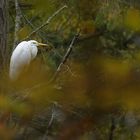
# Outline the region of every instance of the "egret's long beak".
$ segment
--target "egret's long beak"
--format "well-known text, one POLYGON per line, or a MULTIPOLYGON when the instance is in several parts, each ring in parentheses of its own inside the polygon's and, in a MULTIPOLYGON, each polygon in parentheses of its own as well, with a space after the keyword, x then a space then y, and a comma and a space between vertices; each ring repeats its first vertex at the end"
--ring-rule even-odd
POLYGON ((38 46, 49 47, 48 44, 38 43, 38 46))

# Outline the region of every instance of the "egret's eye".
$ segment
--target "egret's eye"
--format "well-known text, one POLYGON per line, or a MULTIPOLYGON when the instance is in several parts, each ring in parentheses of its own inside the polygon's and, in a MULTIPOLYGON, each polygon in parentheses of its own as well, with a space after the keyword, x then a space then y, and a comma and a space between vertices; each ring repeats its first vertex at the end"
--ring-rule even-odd
POLYGON ((33 46, 34 45, 38 44, 36 42, 32 42, 33 46))

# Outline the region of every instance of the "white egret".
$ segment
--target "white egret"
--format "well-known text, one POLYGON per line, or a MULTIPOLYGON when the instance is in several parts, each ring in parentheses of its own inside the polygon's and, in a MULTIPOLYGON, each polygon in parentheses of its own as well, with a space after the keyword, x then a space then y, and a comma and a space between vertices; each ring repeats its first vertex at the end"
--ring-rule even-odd
POLYGON ((9 75, 11 80, 16 80, 27 66, 29 66, 30 62, 36 57, 38 50, 38 48, 36 47, 41 46, 48 46, 47 44, 39 43, 38 42, 34 40, 29 40, 31 41, 23 41, 17 45, 17 46, 14 50, 12 54, 10 62, 10 66, 9 75))

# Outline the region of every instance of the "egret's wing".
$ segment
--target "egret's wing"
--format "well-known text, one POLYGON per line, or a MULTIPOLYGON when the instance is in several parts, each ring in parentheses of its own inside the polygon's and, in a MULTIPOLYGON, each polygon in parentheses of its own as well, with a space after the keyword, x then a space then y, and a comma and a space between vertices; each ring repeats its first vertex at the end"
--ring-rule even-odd
POLYGON ((10 78, 14 80, 15 79, 17 79, 20 74, 26 66, 30 63, 31 59, 31 54, 29 49, 28 44, 25 40, 24 42, 20 43, 15 49, 12 54, 10 64, 10 78))

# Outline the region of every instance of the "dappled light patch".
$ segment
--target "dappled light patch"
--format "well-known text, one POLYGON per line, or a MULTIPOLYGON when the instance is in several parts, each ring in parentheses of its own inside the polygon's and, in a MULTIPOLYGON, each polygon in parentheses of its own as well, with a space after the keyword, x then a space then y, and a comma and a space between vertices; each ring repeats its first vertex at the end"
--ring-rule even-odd
POLYGON ((133 9, 128 9, 128 10, 126 14, 124 19, 126 26, 135 31, 139 31, 140 29, 140 11, 136 9, 135 9, 131 8, 133 9))
POLYGON ((105 73, 106 78, 108 79, 117 80, 115 81, 120 80, 127 79, 127 78, 129 75, 131 71, 132 66, 131 62, 127 61, 119 60, 121 59, 109 58, 104 58, 106 59, 101 59, 102 70, 104 74, 105 73))

